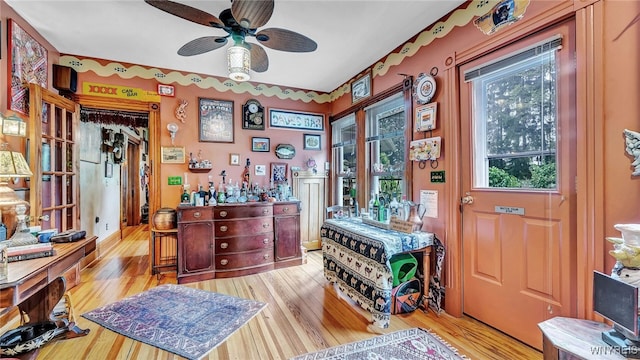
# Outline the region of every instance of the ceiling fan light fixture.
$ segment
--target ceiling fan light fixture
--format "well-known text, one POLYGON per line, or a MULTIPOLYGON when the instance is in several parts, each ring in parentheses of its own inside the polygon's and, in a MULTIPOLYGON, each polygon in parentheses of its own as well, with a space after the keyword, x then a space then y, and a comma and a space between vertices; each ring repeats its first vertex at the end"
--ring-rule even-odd
POLYGON ((249 73, 251 66, 251 57, 250 50, 242 44, 237 43, 227 49, 227 54, 229 78, 236 81, 246 81, 250 79, 249 73))

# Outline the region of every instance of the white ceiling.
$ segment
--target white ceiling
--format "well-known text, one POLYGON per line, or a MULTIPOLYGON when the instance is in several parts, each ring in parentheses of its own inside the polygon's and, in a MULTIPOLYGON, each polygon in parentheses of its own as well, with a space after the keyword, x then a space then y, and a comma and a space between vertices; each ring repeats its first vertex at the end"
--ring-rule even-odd
MULTIPOLYGON (((251 81, 323 92, 331 92, 464 2, 460 0, 275 0, 274 16, 261 28, 280 27, 300 33, 316 41, 318 49, 310 53, 291 53, 265 48, 269 59, 269 69, 262 73, 251 72, 251 81)), ((141 0, 4 0, 62 54, 76 55, 215 76, 226 77, 226 46, 204 54, 188 57, 179 56, 176 51, 186 43, 198 37, 227 35, 223 30, 199 25, 157 9, 141 0)), ((178 1, 217 16, 232 4, 229 0, 191 1, 178 1)))

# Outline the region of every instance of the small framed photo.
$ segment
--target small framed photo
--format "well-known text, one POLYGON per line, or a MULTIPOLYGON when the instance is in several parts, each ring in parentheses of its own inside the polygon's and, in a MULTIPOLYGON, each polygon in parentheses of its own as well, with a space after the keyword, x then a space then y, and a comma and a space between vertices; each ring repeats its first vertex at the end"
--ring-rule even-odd
POLYGON ((240 164, 240 155, 235 153, 231 153, 229 159, 229 163, 230 165, 239 166, 240 164))
POLYGON ((321 135, 319 134, 303 134, 303 149, 306 150, 321 150, 321 135))
POLYGON ((161 163, 168 163, 181 164, 185 163, 186 156, 185 155, 185 147, 161 147, 161 163))
POLYGON ((352 103, 355 103, 370 96, 371 96, 371 74, 372 73, 368 72, 363 75, 355 80, 351 83, 351 87, 352 103))
POLYGON ((108 178, 112 178, 113 176, 113 163, 108 161, 106 161, 105 164, 105 177, 108 178))
POLYGON ((270 150, 270 139, 265 137, 252 137, 252 149, 250 149, 254 152, 269 152, 270 150))
POLYGON ((436 125, 437 101, 432 103, 427 104, 420 106, 418 106, 415 111, 415 131, 427 131, 435 129, 436 125))
POLYGON ((174 97, 175 95, 175 87, 171 85, 159 84, 158 83, 158 87, 157 91, 159 95, 164 96, 174 97))
POLYGON ((256 165, 255 168, 255 175, 258 176, 265 176, 266 174, 266 165, 256 165))

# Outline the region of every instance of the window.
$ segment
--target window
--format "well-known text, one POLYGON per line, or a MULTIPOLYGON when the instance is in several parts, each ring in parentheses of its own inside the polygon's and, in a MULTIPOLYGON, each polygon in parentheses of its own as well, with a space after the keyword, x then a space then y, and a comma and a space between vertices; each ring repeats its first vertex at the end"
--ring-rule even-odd
POLYGON ((398 201, 406 191, 405 171, 406 163, 406 140, 405 127, 406 121, 404 105, 404 100, 402 93, 398 93, 366 109, 366 127, 367 161, 369 172, 369 186, 371 193, 378 194, 383 203, 387 204, 395 197, 398 201))
POLYGON ((499 60, 465 72, 465 80, 472 81, 473 96, 474 150, 474 187, 483 188, 556 189, 557 171, 556 167, 557 105, 557 85, 556 50, 560 48, 561 38, 555 38, 499 60))
POLYGON ((353 206, 355 201, 356 177, 356 132, 355 115, 351 114, 335 121, 332 125, 332 159, 337 180, 335 188, 336 193, 334 194, 335 204, 341 204, 344 206, 353 206))

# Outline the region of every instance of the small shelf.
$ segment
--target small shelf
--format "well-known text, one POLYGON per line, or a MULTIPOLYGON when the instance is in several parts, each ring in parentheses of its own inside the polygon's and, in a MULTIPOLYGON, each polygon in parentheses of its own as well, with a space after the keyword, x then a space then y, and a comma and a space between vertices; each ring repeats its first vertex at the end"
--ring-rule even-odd
POLYGON ((213 169, 211 168, 193 168, 189 167, 188 170, 194 173, 207 173, 211 171, 213 169))

